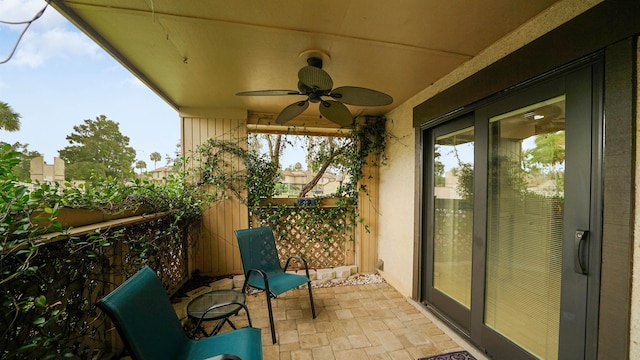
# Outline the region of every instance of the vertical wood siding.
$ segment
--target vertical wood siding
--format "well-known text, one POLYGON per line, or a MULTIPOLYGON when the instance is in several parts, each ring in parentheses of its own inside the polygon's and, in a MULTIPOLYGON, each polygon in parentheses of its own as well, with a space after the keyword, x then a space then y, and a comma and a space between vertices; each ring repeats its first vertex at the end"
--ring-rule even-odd
MULTIPOLYGON (((201 274, 215 276, 242 273, 242 267, 234 230, 248 227, 248 208, 237 199, 231 198, 211 204, 209 208, 205 209, 199 235, 195 244, 193 268, 198 270, 201 274)), ((182 117, 182 149, 185 156, 195 153, 199 145, 205 143, 209 138, 227 141, 239 141, 244 144, 247 135, 246 128, 246 120, 242 119, 182 117)), ((244 166, 239 159, 232 166, 239 168, 244 166)))
POLYGON ((375 272, 375 265, 378 258, 378 230, 379 208, 379 166, 370 164, 378 163, 378 159, 369 158, 363 172, 363 177, 359 184, 366 186, 368 195, 361 190, 359 195, 358 210, 364 222, 358 224, 356 231, 355 248, 358 270, 365 273, 375 272))
MULTIPOLYGON (((193 252, 191 270, 198 270, 202 275, 216 276, 242 273, 243 271, 236 239, 233 231, 237 229, 249 228, 248 207, 232 196, 227 200, 216 202, 204 211, 202 223, 193 252)), ((361 192, 358 211, 364 221, 356 226, 354 242, 347 244, 346 254, 355 254, 356 264, 360 272, 375 272, 375 264, 378 258, 377 230, 378 226, 378 179, 378 166, 366 165, 361 183, 367 187, 368 193, 361 192)), ((199 145, 204 143, 210 138, 227 141, 240 141, 246 145, 247 129, 246 119, 241 119, 183 116, 181 120, 182 146, 183 155, 187 157, 196 152, 199 145)), ((239 168, 244 166, 239 159, 235 165, 239 168)), ((368 163, 376 163, 371 159, 368 163)))

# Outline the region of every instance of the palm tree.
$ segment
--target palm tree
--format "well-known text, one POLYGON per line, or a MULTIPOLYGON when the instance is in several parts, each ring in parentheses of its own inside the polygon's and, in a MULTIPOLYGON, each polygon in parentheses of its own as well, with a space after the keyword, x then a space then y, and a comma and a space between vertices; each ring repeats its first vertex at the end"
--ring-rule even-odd
POLYGON ((136 162, 135 167, 138 169, 140 169, 140 174, 142 174, 142 170, 147 168, 146 162, 140 160, 136 162))
POLYGON ((157 167, 157 162, 162 160, 162 157, 160 153, 158 152, 152 152, 150 155, 150 160, 154 162, 154 169, 158 168, 157 167))
POLYGON ((12 132, 13 131, 18 131, 20 128, 20 115, 13 110, 7 103, 0 101, 0 130, 4 130, 12 132))

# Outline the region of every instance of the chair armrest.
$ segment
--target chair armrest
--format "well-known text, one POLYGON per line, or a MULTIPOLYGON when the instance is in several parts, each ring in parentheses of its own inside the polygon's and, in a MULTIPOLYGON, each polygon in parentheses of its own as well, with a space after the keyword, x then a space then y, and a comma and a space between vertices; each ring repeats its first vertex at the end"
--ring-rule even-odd
POLYGON ((284 269, 284 271, 286 271, 288 267, 291 260, 294 259, 295 259, 303 263, 306 273, 307 278, 309 278, 309 272, 308 265, 306 260, 300 256, 297 256, 293 255, 295 256, 290 256, 287 260, 284 269))
POLYGON ((243 287, 243 292, 245 291, 247 286, 249 282, 250 277, 253 272, 257 273, 263 280, 265 289, 264 290, 269 294, 271 294, 269 286, 268 277, 265 271, 264 271, 260 269, 251 269, 247 270, 245 275, 246 279, 245 280, 245 284, 243 287))

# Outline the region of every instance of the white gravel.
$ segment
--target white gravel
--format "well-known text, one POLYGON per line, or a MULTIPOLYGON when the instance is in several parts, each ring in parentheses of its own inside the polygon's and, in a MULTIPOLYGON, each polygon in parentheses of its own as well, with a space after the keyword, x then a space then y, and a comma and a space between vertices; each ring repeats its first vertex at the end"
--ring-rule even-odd
POLYGON ((316 281, 312 281, 312 288, 324 288, 342 286, 364 285, 373 284, 384 283, 385 281, 383 277, 376 273, 377 274, 356 274, 351 276, 346 279, 335 279, 327 281, 320 282, 316 281))

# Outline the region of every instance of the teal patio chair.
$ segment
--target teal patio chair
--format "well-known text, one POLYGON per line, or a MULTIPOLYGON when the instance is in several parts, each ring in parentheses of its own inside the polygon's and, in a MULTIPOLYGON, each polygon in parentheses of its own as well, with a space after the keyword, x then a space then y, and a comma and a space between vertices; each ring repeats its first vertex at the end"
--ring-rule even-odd
POLYGON ((262 359, 262 346, 260 329, 249 327, 239 329, 199 340, 189 339, 184 330, 156 273, 150 267, 145 266, 113 291, 99 301, 98 306, 110 317, 128 349, 133 359, 229 359, 257 360, 262 359))
POLYGON ((276 344, 275 328, 272 309, 271 298, 276 298, 281 294, 306 283, 308 288, 312 317, 316 317, 308 266, 306 260, 299 256, 292 256, 287 259, 284 270, 281 266, 272 229, 268 227, 234 230, 238 241, 245 279, 242 291, 245 292, 249 286, 266 292, 268 312, 273 343, 276 344), (296 259, 304 265, 307 276, 285 273, 292 259, 296 259))

